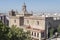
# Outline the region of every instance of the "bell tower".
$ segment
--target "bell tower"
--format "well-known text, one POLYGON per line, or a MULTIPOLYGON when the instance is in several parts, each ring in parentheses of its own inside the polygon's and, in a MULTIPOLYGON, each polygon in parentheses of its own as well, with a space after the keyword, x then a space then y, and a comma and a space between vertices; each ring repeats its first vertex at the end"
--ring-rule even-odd
POLYGON ((28 11, 26 9, 26 4, 24 3, 22 7, 22 11, 24 12, 28 11))
POLYGON ((33 15, 29 13, 26 8, 26 4, 24 3, 23 2, 21 14, 24 16, 30 16, 33 15))

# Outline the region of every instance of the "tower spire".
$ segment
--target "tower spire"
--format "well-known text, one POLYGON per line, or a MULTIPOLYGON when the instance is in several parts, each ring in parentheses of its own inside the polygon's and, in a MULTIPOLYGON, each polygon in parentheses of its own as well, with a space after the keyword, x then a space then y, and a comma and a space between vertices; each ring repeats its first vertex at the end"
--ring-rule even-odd
POLYGON ((25 13, 26 9, 26 6, 25 1, 22 7, 22 11, 24 11, 25 13))

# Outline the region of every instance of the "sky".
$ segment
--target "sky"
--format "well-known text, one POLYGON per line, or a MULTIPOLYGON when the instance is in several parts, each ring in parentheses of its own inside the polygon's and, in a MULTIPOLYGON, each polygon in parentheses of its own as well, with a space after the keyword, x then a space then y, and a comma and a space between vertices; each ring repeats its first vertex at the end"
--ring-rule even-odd
POLYGON ((13 9, 19 11, 21 11, 23 3, 25 2, 25 3, 27 7, 28 12, 29 11, 42 12, 60 12, 60 0, 0 0, 0 12, 4 12, 2 13, 7 12, 13 9))

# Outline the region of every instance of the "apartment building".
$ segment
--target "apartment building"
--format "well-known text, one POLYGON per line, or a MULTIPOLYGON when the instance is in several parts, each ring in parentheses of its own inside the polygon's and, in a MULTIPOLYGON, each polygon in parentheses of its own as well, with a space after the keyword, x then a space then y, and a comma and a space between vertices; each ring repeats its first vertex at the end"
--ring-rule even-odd
POLYGON ((3 14, 5 13, 0 13, 0 19, 3 23, 4 24, 8 26, 9 24, 9 22, 7 18, 7 15, 3 14))

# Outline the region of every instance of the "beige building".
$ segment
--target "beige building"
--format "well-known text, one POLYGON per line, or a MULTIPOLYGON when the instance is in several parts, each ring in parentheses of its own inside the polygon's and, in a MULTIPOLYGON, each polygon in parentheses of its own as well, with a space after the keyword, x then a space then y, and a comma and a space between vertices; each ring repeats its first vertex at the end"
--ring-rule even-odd
MULTIPOLYGON (((22 10, 19 14, 17 11, 13 11, 13 10, 9 12, 9 26, 12 27, 10 26, 14 25, 18 27, 23 28, 27 30, 30 30, 31 32, 31 34, 32 40, 40 40, 48 37, 48 28, 53 26, 57 23, 54 24, 54 20, 53 17, 40 16, 34 16, 33 13, 29 13, 26 9, 26 7, 25 2, 22 7, 22 10)), ((58 22, 58 24, 59 24, 59 23, 58 22)))

